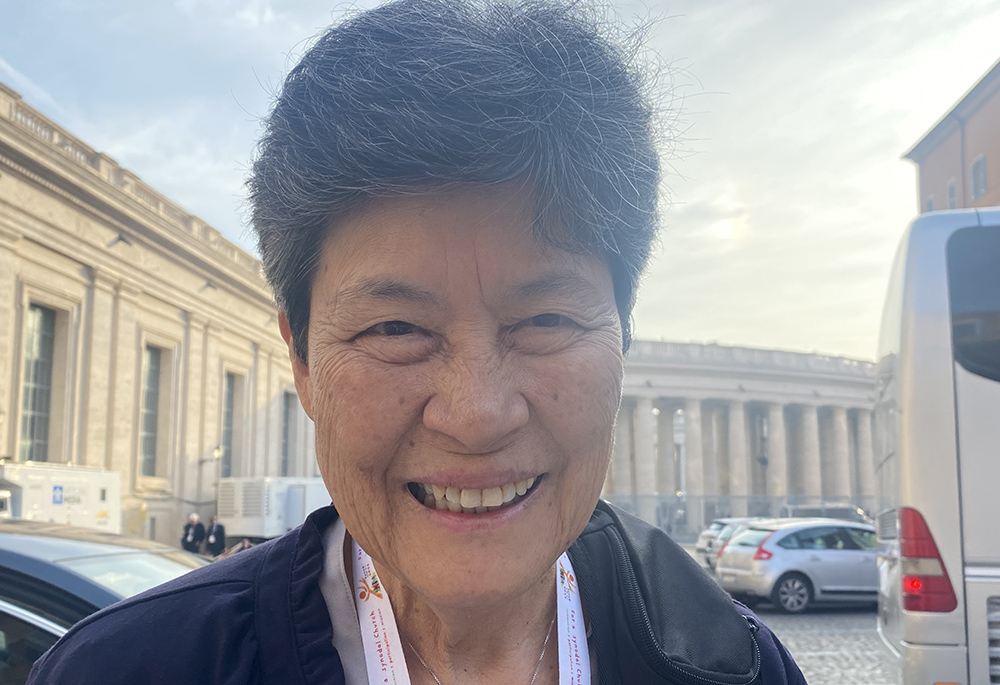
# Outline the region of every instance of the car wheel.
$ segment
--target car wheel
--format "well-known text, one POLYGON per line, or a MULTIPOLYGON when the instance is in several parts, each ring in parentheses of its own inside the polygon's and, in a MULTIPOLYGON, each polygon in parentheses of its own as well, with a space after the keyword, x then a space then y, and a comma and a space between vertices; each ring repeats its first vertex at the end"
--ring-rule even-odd
POLYGON ((812 588, 807 578, 799 573, 790 573, 781 577, 775 585, 771 597, 772 603, 778 608, 787 613, 799 613, 805 610, 810 604, 812 600, 812 588))

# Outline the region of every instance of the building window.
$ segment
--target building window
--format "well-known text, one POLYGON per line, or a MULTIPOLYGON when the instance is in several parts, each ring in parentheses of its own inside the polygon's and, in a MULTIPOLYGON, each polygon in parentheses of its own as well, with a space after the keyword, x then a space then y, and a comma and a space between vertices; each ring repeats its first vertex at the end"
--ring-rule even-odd
POLYGON ((986 168, 986 159, 981 155, 972 165, 971 169, 972 183, 972 199, 975 200, 985 194, 987 189, 986 168))
POLYGON ((950 181, 947 188, 948 194, 948 205, 949 209, 955 209, 957 205, 956 196, 956 186, 954 181, 950 181))
POLYGON ((230 477, 232 473, 233 435, 234 430, 235 412, 236 374, 226 372, 225 377, 222 440, 223 453, 220 468, 220 477, 230 477))
POLYGON ((143 364, 144 371, 142 379, 142 396, 140 420, 140 445, 141 475, 146 476, 157 476, 157 457, 161 376, 162 350, 157 347, 146 345, 143 364))
POLYGON ((925 212, 930 212, 934 210, 934 200, 933 196, 929 196, 926 201, 925 208, 925 212))
POLYGON ((25 327, 26 331, 24 350, 25 363, 24 370, 23 399, 20 446, 20 461, 49 461, 49 432, 55 341, 56 311, 33 304, 28 307, 25 327))
POLYGON ((294 443, 294 424, 296 417, 297 396, 291 392, 284 392, 283 397, 282 422, 282 432, 280 476, 289 476, 289 469, 294 443))

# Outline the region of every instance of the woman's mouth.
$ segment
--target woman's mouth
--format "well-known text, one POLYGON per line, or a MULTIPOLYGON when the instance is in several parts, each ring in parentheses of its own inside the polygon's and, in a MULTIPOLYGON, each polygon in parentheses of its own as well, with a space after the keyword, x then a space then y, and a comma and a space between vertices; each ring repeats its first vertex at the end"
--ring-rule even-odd
POLYGON ((542 476, 536 476, 497 487, 482 489, 473 489, 427 483, 413 482, 408 484, 409 491, 420 503, 429 508, 467 514, 480 514, 509 507, 521 501, 536 488, 542 476))

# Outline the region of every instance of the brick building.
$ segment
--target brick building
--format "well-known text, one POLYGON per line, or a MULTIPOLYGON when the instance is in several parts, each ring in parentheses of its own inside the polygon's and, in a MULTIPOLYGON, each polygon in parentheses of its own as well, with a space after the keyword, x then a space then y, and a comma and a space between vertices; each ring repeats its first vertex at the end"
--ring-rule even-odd
POLYGON ((1000 62, 997 62, 936 125, 903 156, 918 165, 918 203, 920 212, 946 209, 979 207, 1000 205, 1000 62))

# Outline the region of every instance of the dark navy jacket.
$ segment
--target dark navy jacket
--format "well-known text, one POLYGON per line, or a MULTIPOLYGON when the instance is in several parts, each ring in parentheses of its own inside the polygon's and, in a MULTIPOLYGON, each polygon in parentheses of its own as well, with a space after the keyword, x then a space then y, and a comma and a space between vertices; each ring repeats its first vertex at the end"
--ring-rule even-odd
MULTIPOLYGON (((322 533, 338 516, 332 506, 315 511, 301 527, 277 539, 201 569, 105 609, 79 622, 34 665, 28 685, 134 685, 140 683, 186 685, 334 685, 344 683, 343 668, 332 643, 332 627, 318 583, 324 560, 322 533)), ((803 676, 776 637, 746 608, 733 602, 696 563, 663 532, 600 502, 583 534, 569 550, 590 623, 601 685, 663 684, 682 685, 806 685, 803 676)))

